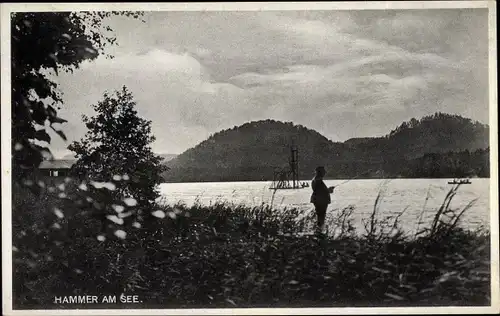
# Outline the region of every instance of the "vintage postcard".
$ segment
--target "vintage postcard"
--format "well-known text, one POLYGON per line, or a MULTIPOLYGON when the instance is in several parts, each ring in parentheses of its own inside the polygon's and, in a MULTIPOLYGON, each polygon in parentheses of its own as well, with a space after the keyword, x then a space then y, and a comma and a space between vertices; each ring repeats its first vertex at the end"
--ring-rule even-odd
POLYGON ((500 312, 499 257, 496 5, 494 1, 371 2, 147 3, 1 4, 2 234, 3 311, 5 315, 327 314, 494 313, 500 312))

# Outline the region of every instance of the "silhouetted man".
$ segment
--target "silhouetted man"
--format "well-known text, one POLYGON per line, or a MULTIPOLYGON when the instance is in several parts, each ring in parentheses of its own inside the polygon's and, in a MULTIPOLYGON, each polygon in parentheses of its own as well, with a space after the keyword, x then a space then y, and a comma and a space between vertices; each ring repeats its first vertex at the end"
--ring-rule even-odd
POLYGON ((312 181, 311 185, 313 192, 311 196, 310 202, 314 204, 315 209, 318 221, 318 226, 319 230, 322 230, 325 221, 326 213, 328 206, 331 202, 330 194, 333 193, 334 187, 327 187, 323 181, 326 171, 324 167, 320 166, 316 168, 316 174, 312 181))

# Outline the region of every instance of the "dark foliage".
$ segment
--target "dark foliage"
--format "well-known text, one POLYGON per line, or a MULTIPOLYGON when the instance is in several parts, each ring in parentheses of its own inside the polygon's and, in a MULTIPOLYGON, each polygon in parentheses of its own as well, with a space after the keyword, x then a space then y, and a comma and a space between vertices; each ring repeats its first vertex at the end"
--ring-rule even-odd
POLYGON ((143 303, 139 305, 115 304, 96 304, 91 308, 165 308, 224 307, 387 306, 424 306, 489 305, 490 299, 489 232, 464 230, 458 224, 464 210, 449 210, 449 203, 458 187, 454 187, 447 196, 430 226, 423 228, 414 236, 400 230, 397 218, 390 221, 380 217, 377 206, 367 219, 364 232, 356 232, 351 223, 352 207, 340 211, 326 223, 332 228, 329 235, 297 235, 314 223, 311 216, 292 209, 281 212, 267 205, 249 207, 219 203, 209 206, 165 206, 151 211, 158 220, 146 222, 128 230, 124 240, 99 233, 99 220, 83 215, 79 211, 47 212, 61 201, 47 193, 38 197, 29 193, 14 200, 19 210, 15 217, 14 256, 14 308, 89 308, 89 305, 52 305, 54 295, 74 295, 92 293, 99 295, 138 294, 143 303))
POLYGON ((479 149, 473 152, 466 150, 461 152, 435 153, 430 153, 416 159, 410 160, 408 166, 405 176, 412 177, 443 178, 452 176, 461 178, 477 176, 478 177, 490 177, 490 171, 489 167, 490 163, 490 152, 489 147, 485 149, 479 149))
POLYGON ((51 153, 47 146, 52 141, 46 129, 48 126, 61 137, 65 139, 64 133, 59 126, 67 121, 57 115, 57 111, 63 100, 56 83, 50 80, 47 75, 51 72, 55 73, 73 71, 85 60, 92 60, 103 54, 106 47, 115 44, 116 40, 111 34, 112 29, 103 23, 104 19, 112 15, 123 15, 138 18, 142 13, 132 12, 19 12, 11 14, 12 93, 12 147, 13 159, 12 163, 14 180, 21 179, 33 172, 44 158, 50 157, 51 153))
POLYGON ((151 132, 151 122, 139 117, 135 108, 136 104, 131 93, 124 86, 121 91, 116 91, 114 95, 105 94, 103 100, 92 106, 97 115, 90 117, 82 117, 88 129, 84 137, 79 141, 73 142, 68 148, 76 154, 77 160, 71 171, 74 177, 84 179, 90 182, 106 182, 114 179, 117 185, 111 191, 115 199, 134 198, 141 206, 150 207, 159 196, 156 186, 162 182, 161 173, 167 169, 161 162, 163 158, 154 154, 150 146, 155 139, 151 132), (121 181, 124 176, 126 181, 121 181))

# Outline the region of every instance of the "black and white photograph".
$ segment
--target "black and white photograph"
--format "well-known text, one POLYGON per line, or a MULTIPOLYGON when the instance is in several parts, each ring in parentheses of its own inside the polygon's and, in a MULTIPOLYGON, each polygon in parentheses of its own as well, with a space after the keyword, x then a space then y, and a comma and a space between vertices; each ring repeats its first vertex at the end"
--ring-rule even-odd
POLYGON ((2 237, 3 315, 329 314, 458 313, 500 313, 499 273, 496 6, 494 1, 371 2, 145 3, 1 3, 2 237))

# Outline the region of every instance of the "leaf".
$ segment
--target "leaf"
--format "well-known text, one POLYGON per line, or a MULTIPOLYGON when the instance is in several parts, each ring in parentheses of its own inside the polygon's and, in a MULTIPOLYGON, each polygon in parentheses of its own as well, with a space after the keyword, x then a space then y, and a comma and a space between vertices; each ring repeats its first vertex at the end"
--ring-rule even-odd
POLYGON ((62 211, 58 208, 54 208, 53 211, 56 216, 61 219, 64 218, 64 215, 62 211))
POLYGON ((52 116, 48 118, 51 123, 65 123, 68 121, 66 120, 56 116, 52 116))
POLYGON ((490 271, 486 270, 478 269, 470 271, 473 273, 479 274, 490 275, 490 271))
POLYGON ((107 215, 106 218, 115 223, 119 225, 123 225, 124 224, 124 220, 123 219, 118 217, 115 215, 107 215))
POLYGON ((399 287, 408 289, 414 292, 417 291, 417 287, 416 289, 414 286, 402 284, 402 285, 399 286, 399 287))
POLYGON ((118 230, 114 232, 114 235, 119 238, 121 239, 125 239, 127 234, 126 233, 126 232, 122 230, 118 230))
POLYGON ((226 299, 226 301, 230 303, 235 306, 236 306, 236 304, 233 300, 229 299, 226 299))
POLYGON ((47 113, 44 106, 42 102, 34 102, 31 107, 33 111, 32 116, 33 119, 37 124, 44 125, 47 118, 47 113))
POLYGON ((163 218, 167 215, 164 214, 166 213, 161 210, 158 210, 151 213, 151 214, 156 217, 159 218, 163 218))
POLYGON ((432 292, 436 289, 432 288, 427 288, 420 290, 419 294, 420 293, 425 293, 432 292))
POLYGON ((63 131, 59 130, 56 130, 56 129, 52 127, 53 131, 59 135, 64 141, 67 141, 67 138, 63 131))
POLYGON ((378 268, 376 267, 372 267, 372 269, 378 272, 386 274, 390 273, 390 271, 383 269, 378 268))
POLYGON ((132 207, 137 205, 137 200, 133 198, 127 198, 123 199, 123 202, 128 206, 132 207))
POLYGON ((42 129, 35 132, 35 138, 38 140, 43 141, 47 141, 45 142, 50 143, 51 139, 50 137, 44 129, 42 129))
POLYGON ((46 110, 48 117, 49 115, 49 120, 51 123, 65 123, 68 121, 57 116, 57 110, 53 107, 49 105, 46 110))
POLYGON ((386 296, 400 301, 404 300, 404 298, 398 295, 393 294, 389 293, 385 293, 386 296))
POLYGON ((437 282, 439 283, 443 283, 448 281, 452 277, 456 275, 458 273, 455 271, 451 271, 453 272, 448 272, 442 275, 437 282))
POLYGON ((47 114, 51 117, 55 117, 57 116, 57 112, 53 107, 49 105, 46 110, 47 114))

